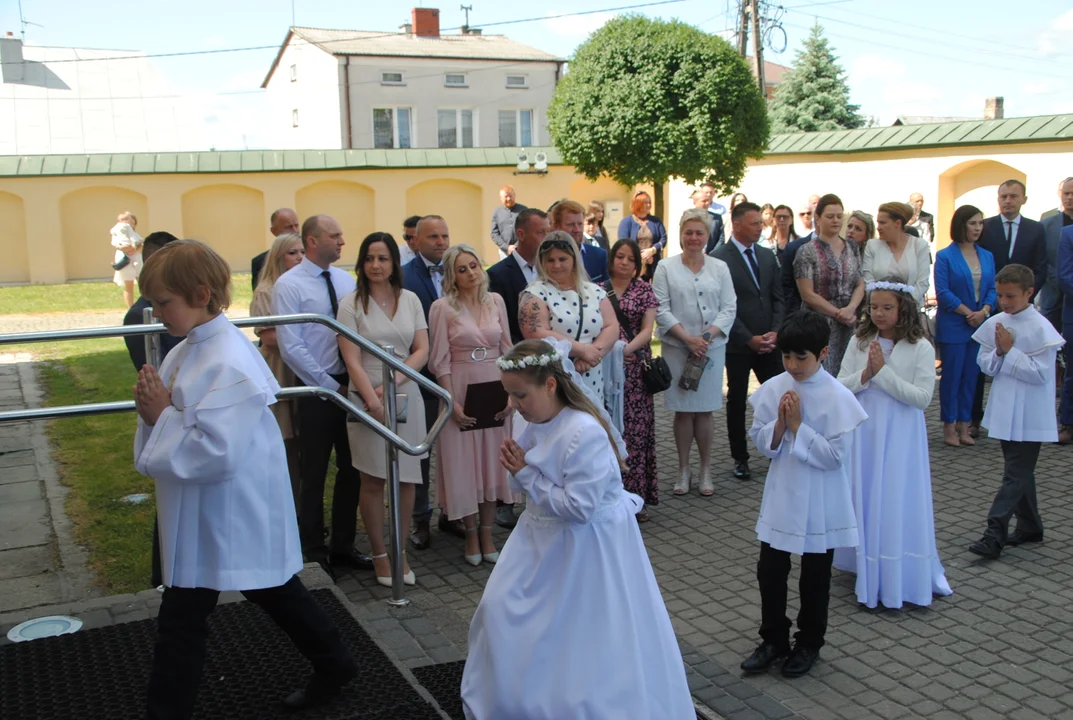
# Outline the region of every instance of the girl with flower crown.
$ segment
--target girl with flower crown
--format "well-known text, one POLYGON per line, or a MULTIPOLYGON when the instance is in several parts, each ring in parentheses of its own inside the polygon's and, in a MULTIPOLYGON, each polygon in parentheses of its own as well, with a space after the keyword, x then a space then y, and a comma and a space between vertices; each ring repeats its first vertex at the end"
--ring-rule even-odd
POLYGON ((512 475, 514 489, 527 495, 526 509, 502 550, 471 624, 461 693, 467 719, 522 718, 532 720, 636 718, 640 719, 691 720, 696 717, 685 675, 681 654, 634 515, 643 507, 643 499, 622 489, 625 448, 607 417, 579 387, 577 374, 562 350, 543 340, 523 340, 497 361, 511 406, 528 424, 517 438, 504 441, 499 460, 512 475))
POLYGON ((879 603, 888 608, 901 608, 904 602, 923 606, 930 605, 933 595, 952 594, 936 549, 927 431, 924 412, 931 402, 935 383, 935 349, 925 338, 914 287, 899 281, 869 282, 867 308, 845 353, 838 379, 855 394, 869 418, 856 429, 850 465, 860 542, 859 547, 836 549, 834 567, 857 574, 856 591, 858 601, 873 609, 879 603))

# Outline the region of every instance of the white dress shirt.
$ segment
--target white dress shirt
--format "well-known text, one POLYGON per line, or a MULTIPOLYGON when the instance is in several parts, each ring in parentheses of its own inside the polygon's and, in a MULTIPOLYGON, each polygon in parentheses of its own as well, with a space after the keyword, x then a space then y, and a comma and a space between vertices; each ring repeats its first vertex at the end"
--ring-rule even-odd
MULTIPOLYGON (((436 292, 437 298, 442 298, 442 288, 443 272, 433 272, 429 269, 429 274, 436 292)), ((436 265, 422 255, 419 254, 426 267, 431 268, 436 265)), ((442 268, 442 263, 440 267, 442 268)))
POLYGON ((1021 215, 1019 214, 1012 220, 1007 219, 1004 215, 1000 215, 1002 223, 1002 233, 1004 240, 1009 227, 1010 238, 1008 252, 1009 254, 1007 259, 1012 257, 1015 245, 1018 235, 1019 228, 1021 220, 1021 215), (1012 223, 1012 228, 1010 228, 1010 223, 1012 223))
POLYGON ((535 267, 523 258, 516 249, 512 254, 512 256, 520 268, 527 283, 531 283, 535 281, 537 277, 537 272, 535 267))
MULTIPOLYGON (((341 386, 330 376, 347 372, 339 354, 337 335, 331 328, 315 323, 277 326, 277 337, 279 348, 284 361, 306 385, 324 387, 336 391, 341 386)), ((272 309, 274 315, 313 313, 334 317, 322 268, 315 264, 307 257, 299 265, 283 274, 273 286, 272 309)), ((350 274, 338 268, 329 267, 330 277, 338 301, 356 290, 356 282, 350 274)))
POLYGON ((400 265, 404 266, 414 259, 416 254, 405 242, 399 245, 400 257, 400 265))
MULTIPOLYGON (((760 287, 759 279, 756 274, 751 263, 746 255, 746 247, 731 235, 731 241, 742 256, 745 263, 748 268, 751 275, 758 288, 760 287)), ((752 248, 751 254, 756 265, 758 267, 759 263, 755 248, 752 248)))

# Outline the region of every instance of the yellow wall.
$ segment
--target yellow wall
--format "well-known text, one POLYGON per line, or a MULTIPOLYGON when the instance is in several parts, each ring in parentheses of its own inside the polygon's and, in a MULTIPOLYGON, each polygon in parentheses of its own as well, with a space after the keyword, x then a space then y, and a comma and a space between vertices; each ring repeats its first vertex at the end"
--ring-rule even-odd
POLYGON ((30 277, 25 218, 22 198, 0 191, 0 218, 3 218, 3 227, 0 233, 0 256, 4 259, 0 265, 0 283, 21 282, 28 282, 30 277))
POLYGON ((163 229, 181 237, 199 238, 213 245, 237 271, 248 271, 251 257, 271 245, 268 216, 279 207, 295 208, 301 219, 315 213, 328 213, 340 221, 346 243, 339 265, 352 268, 362 238, 376 230, 388 232, 401 241, 401 223, 409 214, 441 214, 447 219, 452 242, 466 242, 477 248, 485 262, 495 262, 499 257, 490 238, 491 215, 499 203, 498 191, 505 183, 515 186, 519 203, 543 209, 565 196, 584 204, 593 199, 624 204, 628 208, 631 191, 608 180, 590 183, 568 167, 555 166, 545 175, 514 175, 511 167, 433 168, 255 173, 224 173, 0 178, 0 211, 5 231, 0 236, 0 249, 4 254, 0 282, 62 283, 67 280, 111 277, 112 252, 108 233, 120 211, 131 210, 138 216, 140 235, 163 229), (22 218, 34 218, 34 237, 27 237, 22 218))

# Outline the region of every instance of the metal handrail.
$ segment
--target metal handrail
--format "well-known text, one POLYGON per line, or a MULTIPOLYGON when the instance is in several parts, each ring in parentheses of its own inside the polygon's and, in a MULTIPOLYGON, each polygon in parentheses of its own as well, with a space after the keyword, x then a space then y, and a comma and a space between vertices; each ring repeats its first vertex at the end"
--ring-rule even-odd
MULTIPOLYGON (((428 453, 452 411, 453 401, 450 392, 426 378, 395 357, 392 345, 377 346, 329 316, 307 313, 283 316, 259 317, 231 320, 236 327, 270 327, 311 322, 324 325, 382 361, 386 427, 339 393, 327 388, 307 386, 282 388, 276 398, 319 397, 331 401, 367 425, 386 442, 387 482, 391 512, 390 529, 392 552, 392 596, 388 603, 395 606, 406 606, 410 601, 403 596, 403 540, 401 536, 400 487, 398 457, 399 450, 413 456, 428 453), (444 401, 436 420, 421 444, 412 445, 397 434, 396 384, 394 371, 399 371, 418 385, 444 401)), ((0 334, 0 345, 51 341, 145 336, 147 363, 159 368, 160 336, 166 332, 162 325, 153 321, 151 312, 148 308, 143 315, 146 324, 25 333, 0 334)), ((128 412, 136 409, 134 401, 115 401, 102 403, 29 409, 0 412, 0 423, 128 412)))

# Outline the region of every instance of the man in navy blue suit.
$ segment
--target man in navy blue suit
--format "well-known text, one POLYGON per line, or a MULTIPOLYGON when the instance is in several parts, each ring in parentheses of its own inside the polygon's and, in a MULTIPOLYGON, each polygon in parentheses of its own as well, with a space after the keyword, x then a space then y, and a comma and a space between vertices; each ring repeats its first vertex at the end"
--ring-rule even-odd
POLYGON ((560 230, 568 233, 578 245, 581 254, 584 267, 591 281, 599 284, 608 280, 607 254, 602 248, 584 242, 584 224, 585 210, 579 203, 565 199, 553 204, 548 213, 551 231, 560 230))
POLYGON ((1063 333, 1066 343, 1063 349, 1066 362, 1066 370, 1061 393, 1059 442, 1065 446, 1073 442, 1073 374, 1069 369, 1073 361, 1073 224, 1062 228, 1057 255, 1057 281, 1063 296, 1063 333))
MULTIPOLYGON (((443 294, 441 289, 443 277, 442 258, 450 244, 447 222, 439 215, 425 215, 417 223, 414 245, 417 252, 416 257, 402 268, 404 288, 413 292, 419 297, 427 323, 431 305, 443 294)), ((431 546, 430 522, 433 511, 429 501, 429 457, 421 460, 422 484, 416 488, 411 539, 414 548, 420 550, 431 546)), ((430 429, 439 413, 440 401, 438 397, 421 389, 425 409, 426 428, 430 429)), ((439 530, 465 537, 461 522, 451 523, 445 514, 440 513, 439 530)), ((421 373, 429 379, 436 382, 426 366, 421 373)))
MULTIPOLYGON (((1046 233, 1041 223, 1021 216, 1020 210, 1027 200, 1026 187, 1020 180, 1010 179, 1001 184, 998 189, 998 202, 1000 214, 986 219, 978 245, 991 252, 994 257, 996 274, 1006 265, 1012 263, 1020 264, 1032 269, 1035 277, 1033 298, 1044 286, 1047 278, 1047 258, 1046 233)), ((984 396, 985 375, 981 373, 977 382, 971 423, 969 427, 970 437, 979 437, 979 426, 984 414, 983 394, 984 396)))

